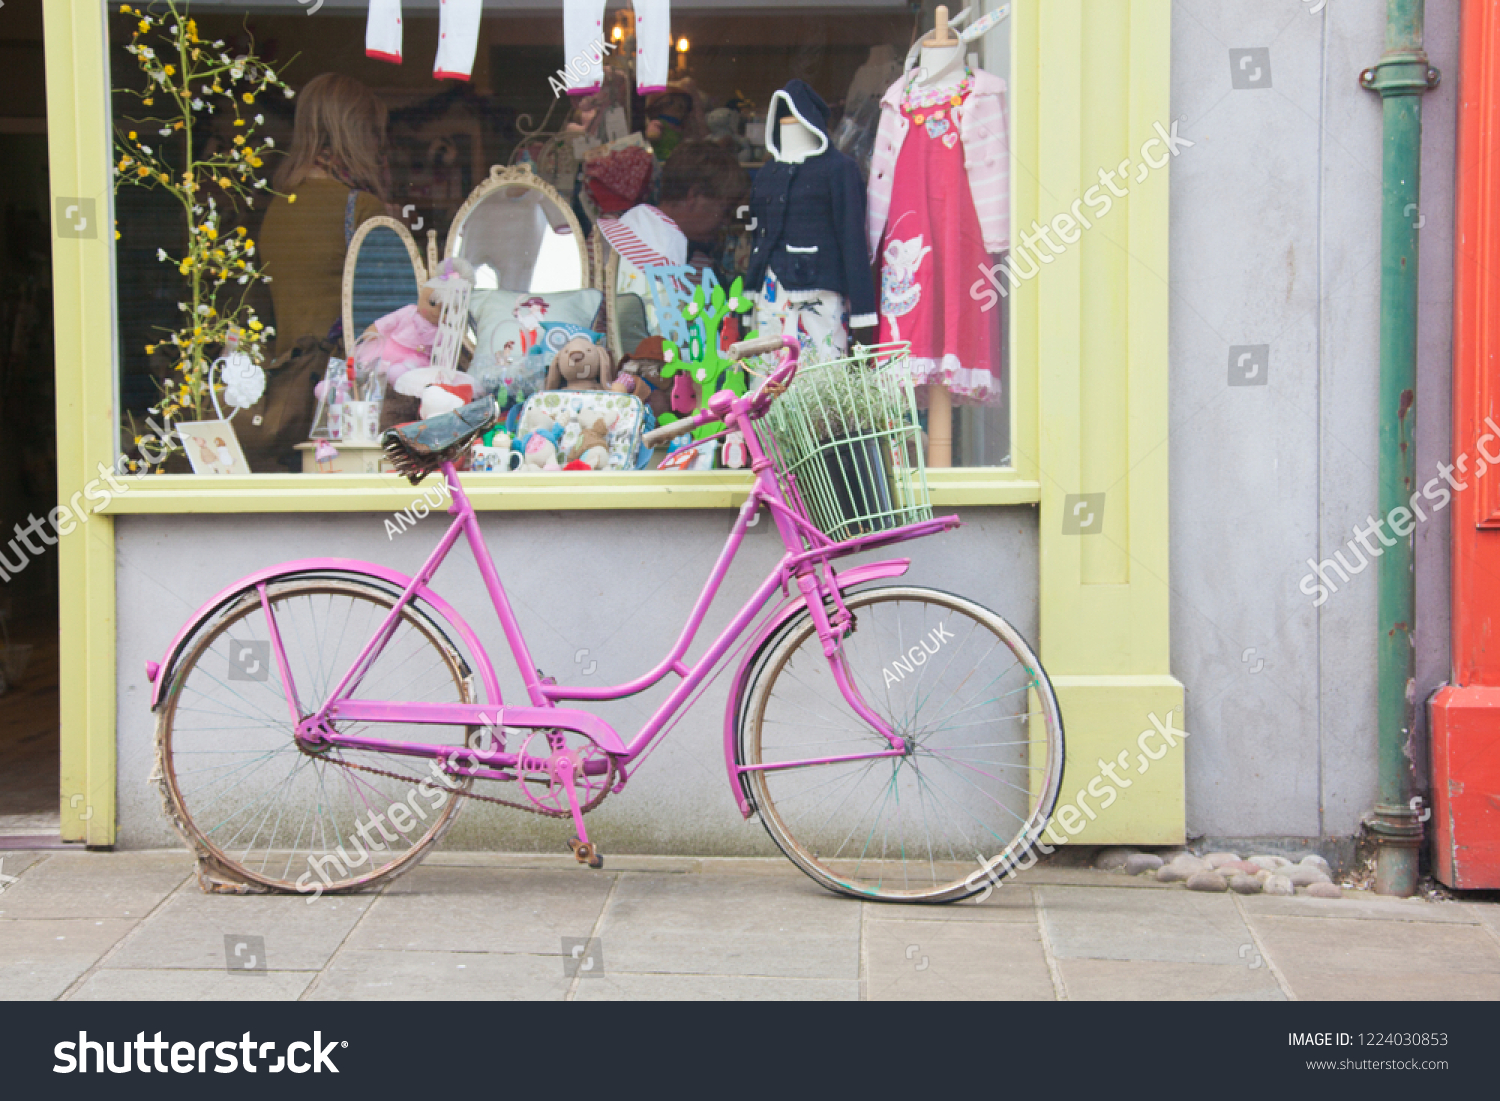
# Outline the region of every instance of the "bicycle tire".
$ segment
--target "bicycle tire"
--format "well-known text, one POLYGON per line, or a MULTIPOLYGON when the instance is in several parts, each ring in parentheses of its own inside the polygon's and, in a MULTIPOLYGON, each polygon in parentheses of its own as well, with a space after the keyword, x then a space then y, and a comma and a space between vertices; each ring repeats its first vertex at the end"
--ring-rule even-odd
POLYGON ((888 748, 885 738, 855 716, 838 689, 810 616, 797 617, 757 668, 738 729, 738 761, 753 770, 741 773, 764 826, 781 851, 814 880, 835 893, 877 901, 950 902, 974 895, 987 885, 976 870, 1018 860, 1048 823, 1062 785, 1064 742, 1061 712, 1049 679, 1025 638, 1000 616, 965 598, 934 589, 896 585, 844 594, 857 625, 840 650, 866 703, 910 744, 906 756, 765 770, 754 766, 888 748), (953 715, 974 712, 978 720, 955 725, 944 718, 950 700, 964 704, 953 715), (983 665, 984 682, 978 684, 978 703, 960 696, 983 665), (1014 741, 986 741, 1008 726, 1026 731, 1014 741), (988 638, 994 642, 985 653, 966 658, 988 638), (1023 691, 1025 707, 1011 711, 1023 691), (1006 777, 1025 777, 1024 786, 1006 777))
MULTIPOLYGON (((389 881, 417 864, 452 824, 471 781, 439 780, 425 759, 337 747, 313 752, 298 744, 278 663, 271 659, 269 634, 258 590, 251 590, 226 604, 185 647, 162 700, 157 723, 157 778, 165 810, 198 858, 204 885, 220 889, 301 893, 343 893, 389 881), (401 780, 345 767, 346 762, 403 773, 401 780), (239 819, 258 823, 247 841, 239 840, 247 826, 228 832, 239 819), (246 650, 257 664, 247 669, 246 650)), ((355 576, 318 575, 270 582, 267 588, 304 718, 319 706, 398 598, 383 581, 355 576), (339 622, 338 638, 327 652, 308 652, 306 628, 317 620, 320 603, 330 624, 339 622)), ((408 604, 388 641, 362 677, 387 700, 473 703, 472 679, 461 654, 423 611, 408 604)), ((423 725, 420 729, 381 723, 381 737, 469 746, 478 728, 423 725)))

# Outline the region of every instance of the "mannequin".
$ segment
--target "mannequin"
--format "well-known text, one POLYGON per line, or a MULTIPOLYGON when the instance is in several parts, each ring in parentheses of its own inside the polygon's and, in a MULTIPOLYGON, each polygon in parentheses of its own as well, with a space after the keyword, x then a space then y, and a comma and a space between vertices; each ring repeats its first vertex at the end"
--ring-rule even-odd
POLYGON ((818 151, 820 144, 818 137, 804 124, 793 118, 786 118, 781 121, 778 134, 781 159, 790 163, 799 163, 818 151))
MULTIPOLYGON (((927 465, 938 469, 953 465, 953 404, 994 404, 1000 394, 1004 344, 994 318, 975 311, 969 289, 975 268, 986 268, 1009 244, 1009 150, 1004 80, 980 69, 966 54, 964 39, 949 25, 947 7, 937 7, 935 27, 908 54, 908 73, 892 85, 881 99, 881 117, 869 177, 867 246, 871 257, 881 263, 880 342, 898 341, 911 346, 906 364, 927 414, 927 465)), ((999 20, 975 25, 987 29, 999 20)))
MULTIPOLYGON (((939 5, 935 14, 935 29, 924 42, 920 54, 918 85, 930 89, 956 87, 964 77, 963 44, 948 28, 948 7, 939 5)), ((952 399, 947 389, 938 383, 928 386, 928 445, 927 466, 935 468, 952 467, 952 399)))
POLYGON ((797 78, 772 95, 767 112, 767 148, 772 158, 756 174, 749 205, 756 232, 745 283, 755 301, 755 326, 763 335, 796 334, 806 362, 822 362, 847 356, 851 328, 862 343, 879 318, 866 241, 865 183, 856 162, 833 146, 828 131, 828 107, 814 89, 797 78))

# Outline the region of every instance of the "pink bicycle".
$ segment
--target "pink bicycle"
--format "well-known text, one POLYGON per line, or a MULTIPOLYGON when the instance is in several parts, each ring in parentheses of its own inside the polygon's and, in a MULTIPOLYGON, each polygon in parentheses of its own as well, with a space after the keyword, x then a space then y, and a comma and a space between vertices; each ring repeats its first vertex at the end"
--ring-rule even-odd
POLYGON ((744 817, 758 816, 782 853, 829 890, 870 900, 952 902, 984 888, 974 863, 1017 861, 1048 822, 1062 780, 1064 731, 1049 679, 1026 641, 996 613, 948 592, 908 586, 865 587, 906 573, 909 558, 832 568, 838 558, 952 529, 958 518, 940 517, 833 540, 810 521, 794 479, 778 481, 777 448, 754 428, 797 373, 796 341, 771 339, 735 346, 736 358, 785 349, 775 371, 746 396, 720 391, 702 413, 650 433, 649 444, 718 420, 742 432, 756 480, 687 623, 667 656, 634 681, 611 687, 562 686, 536 668, 453 462, 498 415, 492 400, 387 434, 387 451, 414 482, 439 469, 451 493, 451 525, 415 577, 366 562, 329 558, 288 562, 242 578, 208 602, 179 633, 161 664, 149 663, 163 804, 196 853, 205 890, 332 892, 363 888, 408 871, 444 835, 464 798, 484 799, 571 822, 576 859, 602 866, 584 818, 609 795, 623 790, 641 758, 736 657, 722 732, 729 786, 744 817), (494 667, 471 627, 429 584, 460 535, 467 538, 525 687, 525 702, 505 702, 494 667), (750 525, 764 505, 786 548, 777 566, 694 665, 683 661, 750 525), (636 696, 671 675, 682 679, 629 741, 582 705, 636 696))

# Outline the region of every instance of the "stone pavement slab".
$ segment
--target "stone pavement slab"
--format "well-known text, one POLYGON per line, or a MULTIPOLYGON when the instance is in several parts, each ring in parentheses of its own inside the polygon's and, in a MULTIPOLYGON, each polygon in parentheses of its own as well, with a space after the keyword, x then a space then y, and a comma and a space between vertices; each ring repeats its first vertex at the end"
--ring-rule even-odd
POLYGON ((543 954, 560 952, 562 936, 589 937, 617 876, 582 869, 569 857, 571 866, 555 872, 477 867, 418 867, 385 889, 348 941, 352 950, 521 953, 543 954))
POLYGON ((1233 895, 1177 891, 1116 890, 1103 887, 1042 886, 1037 889, 1045 930, 1056 957, 1147 961, 1240 966, 1245 958, 1243 947, 1254 942, 1235 905, 1233 895))
POLYGON ((1298 999, 1433 999, 1500 998, 1500 945, 1478 925, 1361 920, 1357 918, 1259 915, 1252 912, 1249 918, 1261 943, 1275 960, 1298 999))
POLYGON ((59 997, 135 926, 131 919, 0 919, 0 1000, 51 999, 59 997))
POLYGON ((1376 895, 1372 893, 1347 891, 1341 900, 1324 900, 1302 895, 1289 897, 1260 895, 1242 896, 1241 903, 1248 913, 1259 915, 1397 921, 1454 924, 1478 924, 1481 920, 1472 907, 1450 902, 1430 902, 1419 899, 1401 899, 1376 895))
POLYGON ((239 896, 201 893, 194 882, 175 895, 102 965, 106 968, 128 970, 155 969, 213 970, 226 968, 226 937, 259 937, 263 941, 266 969, 276 971, 316 971, 324 967, 377 897, 371 894, 327 895, 317 898, 281 895, 239 896))
POLYGON ((1227 1000, 1285 1001, 1286 997, 1259 953, 1255 951, 1239 964, 1176 963, 1089 959, 1059 959, 1058 967, 1068 998, 1077 1001, 1227 1000))
POLYGON ((847 1001, 860 999, 859 981, 855 980, 826 980, 745 976, 644 974, 615 974, 607 972, 598 979, 580 980, 572 997, 578 1001, 648 1000, 713 1001, 847 1001))
POLYGON ((147 969, 101 969, 88 976, 70 996, 68 1000, 103 1001, 159 1000, 164 1001, 296 1001, 318 974, 314 971, 260 971, 231 973, 222 967, 217 970, 147 969))
MULTIPOLYGON (((871 919, 866 921, 863 950, 868 999, 939 1000, 1055 1000, 1056 993, 1035 921, 1023 922, 896 921, 871 919)), ((882 915, 891 908, 880 907, 882 915)))
POLYGON ((305 995, 305 1000, 319 1001, 364 1000, 563 1000, 571 981, 564 973, 561 955, 545 956, 472 952, 396 951, 350 951, 342 952, 305 995))
POLYGON ((1467 905, 1466 909, 1495 934, 1500 942, 1500 902, 1485 904, 1475 903, 1467 905))
POLYGON ((25 875, 0 894, 0 918, 142 918, 193 875, 193 863, 186 853, 137 852, 127 853, 101 853, 79 851, 48 854, 45 859, 27 868, 25 875))
POLYGON ((603 942, 606 964, 612 971, 691 974, 735 974, 793 978, 858 979, 860 903, 835 897, 805 878, 741 877, 714 874, 679 876, 644 873, 622 876, 606 908, 597 936, 603 942))

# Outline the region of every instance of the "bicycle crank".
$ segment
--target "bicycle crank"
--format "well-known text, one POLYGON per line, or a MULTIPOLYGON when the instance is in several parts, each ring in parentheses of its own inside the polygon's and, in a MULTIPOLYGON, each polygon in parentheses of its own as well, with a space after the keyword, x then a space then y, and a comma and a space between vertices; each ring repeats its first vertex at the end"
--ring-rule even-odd
POLYGON ((577 837, 569 840, 569 846, 578 862, 595 869, 602 868, 604 863, 603 857, 598 852, 595 846, 591 842, 579 840, 577 837))

